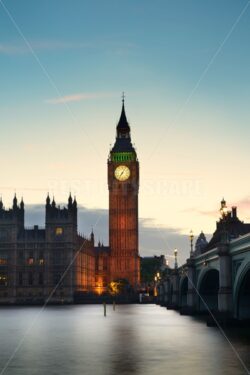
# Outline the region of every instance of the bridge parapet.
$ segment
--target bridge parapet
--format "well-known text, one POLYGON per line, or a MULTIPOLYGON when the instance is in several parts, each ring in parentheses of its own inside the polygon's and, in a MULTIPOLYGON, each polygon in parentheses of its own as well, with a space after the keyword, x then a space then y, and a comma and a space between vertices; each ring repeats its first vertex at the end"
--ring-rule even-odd
POLYGON ((212 310, 214 313, 239 319, 250 317, 250 232, 236 239, 227 242, 223 241, 214 248, 204 253, 188 258, 185 264, 175 269, 169 269, 165 276, 160 282, 162 286, 160 290, 160 295, 161 303, 168 308, 178 309, 181 313, 188 314, 193 314, 212 310))

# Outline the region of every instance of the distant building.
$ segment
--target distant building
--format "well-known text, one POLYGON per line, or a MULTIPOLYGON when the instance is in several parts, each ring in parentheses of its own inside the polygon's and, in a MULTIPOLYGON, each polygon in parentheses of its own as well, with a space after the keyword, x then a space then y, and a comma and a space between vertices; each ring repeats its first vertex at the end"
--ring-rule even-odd
POLYGON ((206 248, 208 244, 205 234, 202 232, 201 232, 196 241, 195 246, 195 255, 199 255, 203 253, 206 248))
POLYGON ((116 142, 110 153, 108 160, 109 216, 109 247, 100 243, 96 246, 93 232, 89 238, 79 235, 77 228, 77 202, 69 195, 67 207, 61 208, 48 195, 46 201, 46 209, 45 228, 40 228, 36 225, 32 228, 26 228, 24 220, 25 212, 23 199, 19 205, 15 194, 11 209, 6 210, 1 199, 0 202, 0 303, 43 303, 47 301, 56 303, 61 302, 70 303, 74 301, 75 297, 85 293, 92 293, 101 294, 107 291, 108 283, 124 278, 135 291, 139 287, 140 277, 140 260, 138 250, 138 202, 139 180, 139 164, 136 152, 131 142, 130 127, 127 121, 123 100, 121 116, 116 129, 116 142))

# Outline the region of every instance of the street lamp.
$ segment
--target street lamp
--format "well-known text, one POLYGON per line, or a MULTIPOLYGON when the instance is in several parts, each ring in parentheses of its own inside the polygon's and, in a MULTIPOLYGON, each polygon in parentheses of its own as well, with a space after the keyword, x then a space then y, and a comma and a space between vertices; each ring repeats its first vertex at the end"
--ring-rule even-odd
POLYGON ((178 251, 177 249, 174 249, 174 253, 175 263, 175 269, 179 268, 178 267, 177 259, 178 251))
POLYGON ((193 255, 193 243, 194 235, 192 230, 191 229, 189 237, 190 239, 190 245, 191 249, 190 254, 191 258, 193 255))
POLYGON ((158 276, 157 278, 158 273, 157 273, 154 278, 154 297, 157 297, 157 290, 158 280, 158 276))
POLYGON ((220 211, 222 219, 224 219, 228 214, 228 210, 225 199, 223 198, 221 202, 221 206, 220 211))

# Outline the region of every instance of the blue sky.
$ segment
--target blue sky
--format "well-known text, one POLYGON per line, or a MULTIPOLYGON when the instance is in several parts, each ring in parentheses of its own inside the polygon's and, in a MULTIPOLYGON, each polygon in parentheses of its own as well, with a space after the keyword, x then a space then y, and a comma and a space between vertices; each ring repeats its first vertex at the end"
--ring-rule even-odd
MULTIPOLYGON (((30 205, 43 203, 47 189, 56 195, 58 202, 66 201, 69 189, 75 191, 80 204, 91 209, 107 209, 106 161, 110 144, 114 141, 116 123, 120 115, 121 92, 125 91, 127 112, 141 164, 140 215, 142 219, 150 219, 167 239, 167 231, 178 228, 180 236, 192 229, 198 234, 202 228, 207 234, 213 232, 220 198, 225 195, 230 204, 238 204, 244 220, 250 217, 249 192, 250 179, 246 172, 249 168, 249 156, 250 44, 250 8, 247 1, 215 0, 149 1, 145 0, 107 1, 56 1, 4 1, 0 5, 0 131, 0 158, 7 161, 2 165, 1 190, 6 206, 10 205, 14 189, 30 205)), ((152 251, 161 252, 172 251, 172 247, 184 245, 177 240, 169 245, 165 240, 155 249, 152 241, 152 251)))

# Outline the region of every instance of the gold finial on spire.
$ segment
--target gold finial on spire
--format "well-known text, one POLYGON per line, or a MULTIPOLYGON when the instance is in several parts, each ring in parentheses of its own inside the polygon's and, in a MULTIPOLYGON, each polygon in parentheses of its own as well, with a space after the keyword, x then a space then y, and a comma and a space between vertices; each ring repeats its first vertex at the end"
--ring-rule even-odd
POLYGON ((125 94, 126 93, 122 92, 122 102, 124 106, 125 98, 125 94))

